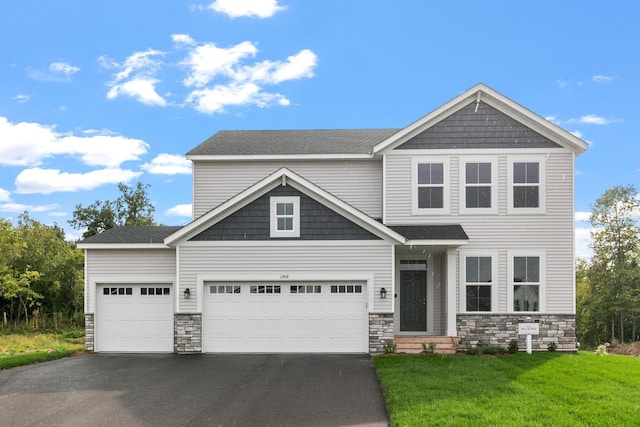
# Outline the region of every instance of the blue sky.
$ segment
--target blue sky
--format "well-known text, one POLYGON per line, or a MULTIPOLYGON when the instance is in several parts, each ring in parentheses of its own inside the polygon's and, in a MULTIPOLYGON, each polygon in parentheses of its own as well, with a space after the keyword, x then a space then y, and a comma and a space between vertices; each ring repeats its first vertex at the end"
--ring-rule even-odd
POLYGON ((43 223, 61 225, 72 240, 81 234, 67 226, 75 205, 118 197, 117 182, 151 184, 149 193, 156 208, 156 221, 172 226, 190 221, 191 170, 183 154, 221 129, 298 129, 404 127, 480 81, 589 142, 592 147, 577 159, 576 197, 578 256, 587 254, 588 223, 581 221, 599 196, 614 185, 639 184, 640 86, 640 3, 627 1, 547 1, 429 2, 422 0, 389 1, 205 0, 83 2, 75 0, 48 2, 25 0, 0 4, 0 217, 15 219, 24 210, 43 223))

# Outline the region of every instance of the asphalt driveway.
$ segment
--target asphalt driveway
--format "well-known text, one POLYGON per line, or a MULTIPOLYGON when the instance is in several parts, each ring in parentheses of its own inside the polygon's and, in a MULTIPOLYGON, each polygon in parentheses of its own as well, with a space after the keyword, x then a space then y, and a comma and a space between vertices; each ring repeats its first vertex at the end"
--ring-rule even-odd
POLYGON ((388 426, 388 417, 378 382, 369 357, 365 355, 189 355, 138 355, 92 354, 0 371, 0 426, 60 425, 71 426, 310 426, 388 426))

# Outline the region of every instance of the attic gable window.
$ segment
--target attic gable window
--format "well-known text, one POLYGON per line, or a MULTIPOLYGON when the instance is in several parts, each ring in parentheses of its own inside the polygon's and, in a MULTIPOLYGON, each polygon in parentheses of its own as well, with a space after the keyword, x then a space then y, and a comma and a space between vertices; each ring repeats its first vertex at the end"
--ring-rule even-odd
POLYGON ((296 196, 290 196, 286 197, 270 197, 270 236, 273 238, 295 238, 300 237, 300 198, 296 196))

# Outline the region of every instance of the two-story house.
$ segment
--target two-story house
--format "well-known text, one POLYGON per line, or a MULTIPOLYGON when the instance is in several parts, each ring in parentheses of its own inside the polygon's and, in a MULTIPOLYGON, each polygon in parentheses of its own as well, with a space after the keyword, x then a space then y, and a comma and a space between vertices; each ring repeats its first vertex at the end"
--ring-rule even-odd
POLYGON ((574 158, 587 149, 587 143, 480 83, 403 129, 220 131, 186 154, 193 164, 193 221, 183 227, 120 227, 86 239, 78 244, 86 253, 85 311, 88 349, 93 351, 172 352, 380 352, 395 341, 399 351, 420 351, 431 343, 442 351, 468 347, 480 341, 505 346, 518 336, 519 321, 539 322, 540 334, 533 337, 534 349, 544 349, 554 341, 560 350, 575 351, 574 196, 574 158))

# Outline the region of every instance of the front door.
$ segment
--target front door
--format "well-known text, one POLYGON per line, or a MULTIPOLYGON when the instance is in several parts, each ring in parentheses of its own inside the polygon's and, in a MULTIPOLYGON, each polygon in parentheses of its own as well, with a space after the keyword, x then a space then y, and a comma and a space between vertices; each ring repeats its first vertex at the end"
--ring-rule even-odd
POLYGON ((400 331, 406 331, 425 332, 427 328, 426 315, 426 271, 401 271, 400 284, 400 331))

